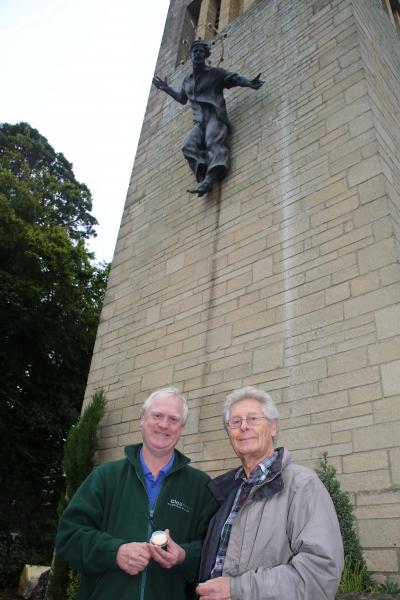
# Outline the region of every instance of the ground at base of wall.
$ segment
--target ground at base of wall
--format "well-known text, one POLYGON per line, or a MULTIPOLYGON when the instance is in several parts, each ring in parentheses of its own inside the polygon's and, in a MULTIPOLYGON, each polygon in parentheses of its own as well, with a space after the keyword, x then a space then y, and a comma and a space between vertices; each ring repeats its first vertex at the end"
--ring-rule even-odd
POLYGON ((336 600, 400 600, 400 595, 396 594, 388 594, 376 593, 372 594, 364 593, 344 593, 346 594, 341 594, 337 596, 336 600))

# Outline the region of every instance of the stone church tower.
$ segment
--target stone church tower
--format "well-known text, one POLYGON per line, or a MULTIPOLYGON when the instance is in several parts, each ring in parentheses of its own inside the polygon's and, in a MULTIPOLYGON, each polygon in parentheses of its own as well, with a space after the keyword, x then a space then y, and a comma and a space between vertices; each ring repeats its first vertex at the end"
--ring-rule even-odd
MULTIPOLYGON (((191 126, 191 110, 152 87, 150 94, 112 266, 89 377, 86 402, 100 386, 107 392, 108 410, 101 429, 99 460, 121 457, 123 445, 139 440, 139 414, 142 401, 155 388, 176 385, 187 395, 191 416, 180 446, 196 466, 215 475, 237 464, 221 424, 221 403, 228 392, 244 385, 256 385, 268 391, 277 403, 281 416, 280 442, 289 448, 295 460, 314 467, 325 450, 344 487, 351 493, 368 567, 380 578, 399 581, 400 537, 400 280, 399 249, 400 227, 400 42, 396 27, 399 23, 398 0, 171 0, 156 71, 177 90, 188 71, 187 48, 194 37, 212 38, 216 29, 223 34, 223 68, 253 77, 261 72, 266 84, 257 91, 237 87, 224 94, 233 128, 231 139, 232 164, 227 178, 210 193, 200 198, 186 193, 194 181, 180 150, 181 140, 191 126)), ((216 66, 222 53, 222 43, 214 38, 211 62, 216 66)))

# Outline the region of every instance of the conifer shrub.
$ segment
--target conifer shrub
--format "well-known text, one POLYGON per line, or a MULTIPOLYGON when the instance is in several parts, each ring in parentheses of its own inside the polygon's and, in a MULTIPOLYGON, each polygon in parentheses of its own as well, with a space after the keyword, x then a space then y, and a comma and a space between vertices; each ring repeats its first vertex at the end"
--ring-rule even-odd
POLYGON ((341 582, 339 588, 339 592, 353 592, 362 591, 370 589, 372 582, 363 555, 358 533, 356 529, 352 503, 349 494, 342 489, 339 481, 336 476, 336 469, 328 463, 326 451, 320 459, 319 465, 316 471, 320 479, 328 491, 330 495, 334 505, 338 519, 343 542, 344 550, 345 564, 341 582))
MULTIPOLYGON (((105 412, 106 398, 103 390, 98 390, 93 396, 90 403, 85 409, 78 421, 71 429, 67 437, 64 452, 65 492, 60 500, 58 507, 59 517, 79 486, 92 470, 94 465, 94 456, 96 449, 99 423, 105 412)), ((79 587, 79 574, 69 567, 55 552, 54 554, 46 596, 46 600, 74 600, 79 587)))

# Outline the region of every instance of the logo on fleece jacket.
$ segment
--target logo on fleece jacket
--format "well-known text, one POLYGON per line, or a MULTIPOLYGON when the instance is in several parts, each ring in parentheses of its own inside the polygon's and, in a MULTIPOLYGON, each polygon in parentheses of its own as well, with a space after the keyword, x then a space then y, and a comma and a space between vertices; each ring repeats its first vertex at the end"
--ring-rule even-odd
POLYGON ((189 508, 185 503, 171 497, 167 504, 171 507, 174 508, 187 512, 190 512, 189 508))

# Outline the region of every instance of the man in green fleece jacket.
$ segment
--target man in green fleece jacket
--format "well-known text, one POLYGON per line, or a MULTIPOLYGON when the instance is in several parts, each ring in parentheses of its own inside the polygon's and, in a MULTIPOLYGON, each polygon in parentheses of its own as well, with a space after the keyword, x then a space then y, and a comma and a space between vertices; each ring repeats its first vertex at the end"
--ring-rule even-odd
POLYGON ((210 477, 189 465, 190 460, 175 449, 187 419, 188 409, 185 398, 174 388, 166 388, 152 393, 144 403, 141 418, 141 430, 143 443, 126 447, 124 459, 105 463, 97 467, 79 488, 61 517, 56 540, 56 548, 59 556, 82 574, 78 600, 183 600, 191 598, 197 578, 202 543, 209 521, 217 506, 207 486, 210 477), (157 530, 166 530, 169 539, 164 549, 150 543, 151 533, 157 530))

